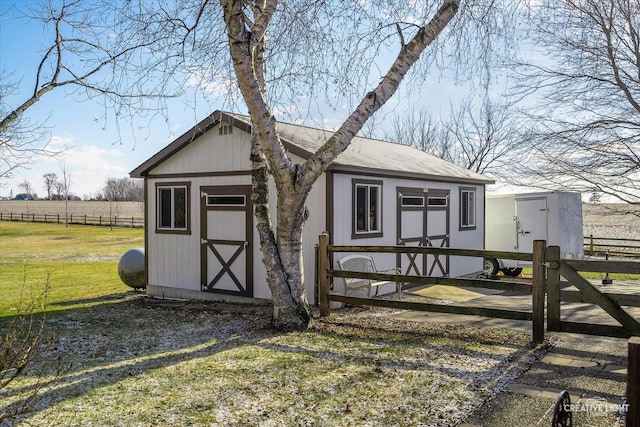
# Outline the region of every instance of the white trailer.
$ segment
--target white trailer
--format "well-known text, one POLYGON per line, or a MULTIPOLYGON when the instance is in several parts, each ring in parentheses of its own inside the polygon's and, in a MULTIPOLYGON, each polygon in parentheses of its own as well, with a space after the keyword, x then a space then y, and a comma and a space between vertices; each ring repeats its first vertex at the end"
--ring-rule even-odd
MULTIPOLYGON (((584 255, 582 209, 581 194, 572 192, 540 192, 490 196, 486 197, 486 225, 485 248, 489 250, 517 252, 532 252, 534 240, 546 240, 548 246, 559 246, 562 258, 579 259, 584 255)), ((518 276, 524 266, 530 266, 531 262, 489 258, 484 261, 484 271, 491 276, 501 271, 507 276, 518 276)))

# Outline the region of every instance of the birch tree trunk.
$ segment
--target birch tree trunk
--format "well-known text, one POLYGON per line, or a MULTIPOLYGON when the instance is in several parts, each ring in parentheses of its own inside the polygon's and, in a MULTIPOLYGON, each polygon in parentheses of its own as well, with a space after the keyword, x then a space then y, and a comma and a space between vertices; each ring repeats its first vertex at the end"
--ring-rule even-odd
POLYGON ((268 27, 278 6, 278 1, 219 0, 223 10, 231 57, 240 90, 248 108, 252 123, 252 168, 253 200, 262 253, 274 306, 273 325, 281 329, 305 329, 311 320, 311 314, 304 287, 302 252, 302 231, 308 215, 305 204, 312 186, 337 156, 343 152, 368 119, 395 93, 406 74, 422 53, 438 36, 457 12, 460 0, 446 0, 430 21, 421 27, 410 41, 402 45, 395 61, 378 85, 364 96, 360 103, 343 124, 312 157, 302 164, 294 164, 290 159, 276 133, 276 120, 267 101, 264 70, 266 36, 268 27), (274 232, 269 206, 268 181, 270 176, 274 179, 276 188, 277 224, 274 232), (249 2, 249 8, 242 7, 249 2))

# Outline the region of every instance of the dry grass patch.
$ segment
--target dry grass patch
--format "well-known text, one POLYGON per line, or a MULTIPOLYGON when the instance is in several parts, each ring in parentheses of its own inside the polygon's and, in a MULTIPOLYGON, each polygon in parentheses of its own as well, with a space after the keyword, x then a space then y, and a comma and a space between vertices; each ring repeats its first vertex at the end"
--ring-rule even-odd
MULTIPOLYGON (((73 426, 123 426, 182 425, 202 426, 257 425, 265 426, 300 425, 454 425, 503 384, 519 373, 531 352, 526 333, 399 321, 389 318, 389 312, 382 309, 347 309, 336 312, 328 319, 317 319, 308 331, 300 333, 278 333, 269 328, 270 308, 197 303, 170 303, 129 295, 105 304, 50 315, 49 332, 59 337, 59 350, 69 367, 60 381, 49 383, 34 413, 18 424, 73 426)), ((12 399, 17 399, 34 382, 43 379, 28 376, 13 385, 12 399)))

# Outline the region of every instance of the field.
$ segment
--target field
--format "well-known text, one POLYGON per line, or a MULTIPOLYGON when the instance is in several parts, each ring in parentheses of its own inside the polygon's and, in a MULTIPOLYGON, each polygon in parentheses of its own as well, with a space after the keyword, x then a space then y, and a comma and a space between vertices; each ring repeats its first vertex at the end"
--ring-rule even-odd
POLYGON ((14 314, 25 299, 42 294, 47 289, 48 310, 63 310, 74 307, 90 305, 95 298, 126 292, 130 289, 120 281, 117 271, 117 263, 122 254, 131 248, 144 246, 143 230, 137 229, 118 228, 111 230, 105 227, 66 226, 57 224, 21 223, 1 221, 0 226, 0 292, 2 299, 0 306, 0 317, 14 314))
POLYGON ((308 332, 281 334, 270 329, 270 308, 154 300, 131 290, 117 280, 117 258, 130 247, 141 246, 142 230, 79 226, 0 222, 0 294, 0 328, 16 318, 29 295, 40 295, 48 283, 45 335, 53 338, 55 346, 6 389, 0 389, 0 414, 11 405, 22 403, 33 386, 42 388, 38 400, 31 403, 33 412, 7 425, 114 426, 192 425, 197 426, 258 425, 454 425, 526 368, 536 350, 528 347, 529 333, 409 322, 390 318, 385 310, 352 308, 337 312, 328 319, 316 319, 308 332))
POLYGON ((640 240, 640 206, 613 204, 583 204, 583 221, 584 235, 588 236, 592 234, 596 237, 637 239, 640 240))

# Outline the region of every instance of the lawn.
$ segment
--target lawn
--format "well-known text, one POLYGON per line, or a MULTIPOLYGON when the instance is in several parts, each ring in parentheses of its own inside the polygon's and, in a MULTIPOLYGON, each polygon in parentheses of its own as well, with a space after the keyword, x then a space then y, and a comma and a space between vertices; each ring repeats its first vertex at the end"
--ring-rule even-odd
POLYGON ((0 317, 12 315, 34 296, 40 295, 47 289, 47 309, 51 311, 92 304, 104 297, 132 290, 119 279, 117 268, 118 260, 128 249, 144 246, 144 232, 140 229, 116 228, 72 225, 12 222, 0 221, 0 294, 2 298, 0 305, 0 317))
POLYGON ((308 331, 284 334, 270 329, 271 307, 205 303, 193 303, 150 299, 118 282, 116 268, 118 256, 130 247, 141 246, 141 231, 28 224, 0 223, 0 238, 2 243, 1 278, 4 312, 0 327, 15 316, 23 286, 40 293, 49 276, 49 310, 46 315, 45 332, 56 344, 0 394, 0 412, 9 405, 21 403, 32 386, 43 388, 31 413, 16 421, 15 425, 98 426, 230 426, 419 425, 450 426, 462 421, 466 415, 525 369, 532 360, 529 332, 411 322, 395 319, 392 310, 373 308, 336 309, 329 319, 316 318, 308 331))

